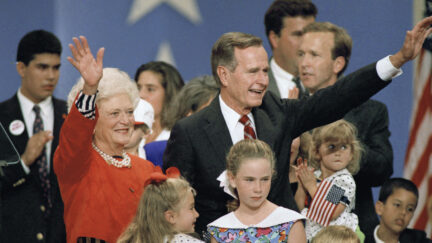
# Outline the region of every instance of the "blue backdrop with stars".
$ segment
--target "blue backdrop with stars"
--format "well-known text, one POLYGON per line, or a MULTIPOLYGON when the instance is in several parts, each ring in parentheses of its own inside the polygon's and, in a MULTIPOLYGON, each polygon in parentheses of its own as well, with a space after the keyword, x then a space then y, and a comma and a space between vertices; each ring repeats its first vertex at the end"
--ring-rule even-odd
MULTIPOLYGON (((221 34, 230 31, 239 31, 254 34, 263 38, 266 49, 270 51, 264 31, 263 16, 271 1, 253 0, 95 0, 88 1, 76 0, 46 0, 42 1, 26 0, 6 0, 0 2, 0 28, 1 32, 0 59, 1 86, 0 93, 0 100, 5 100, 14 94, 21 82, 15 68, 16 47, 19 40, 28 31, 42 28, 53 32, 59 36, 64 47, 62 58, 61 76, 55 93, 56 97, 65 99, 68 92, 79 76, 66 59, 70 52, 67 46, 73 36, 84 35, 88 38, 93 52, 102 46, 106 48, 104 63, 104 67, 118 67, 133 76, 137 67, 141 64, 159 58, 173 61, 186 81, 201 74, 210 74, 210 51, 213 44, 221 34)), ((354 41, 352 57, 347 71, 348 73, 380 58, 397 51, 403 41, 405 31, 412 28, 412 1, 376 0, 351 1, 329 0, 315 0, 319 11, 317 21, 330 21, 347 29, 354 41)), ((387 88, 374 97, 388 105, 390 117, 391 140, 395 153, 395 176, 401 176, 404 156, 408 135, 412 100, 412 64, 404 66, 404 74, 396 80, 387 88)))

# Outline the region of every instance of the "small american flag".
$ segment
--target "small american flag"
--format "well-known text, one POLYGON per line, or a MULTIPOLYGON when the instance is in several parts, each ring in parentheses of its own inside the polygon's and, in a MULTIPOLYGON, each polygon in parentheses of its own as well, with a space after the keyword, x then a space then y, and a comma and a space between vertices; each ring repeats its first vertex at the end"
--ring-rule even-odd
POLYGON ((311 220, 316 222, 322 225, 326 226, 329 224, 331 216, 332 216, 343 195, 344 195, 345 190, 338 186, 333 184, 331 180, 323 180, 318 187, 310 207, 306 216, 311 220))

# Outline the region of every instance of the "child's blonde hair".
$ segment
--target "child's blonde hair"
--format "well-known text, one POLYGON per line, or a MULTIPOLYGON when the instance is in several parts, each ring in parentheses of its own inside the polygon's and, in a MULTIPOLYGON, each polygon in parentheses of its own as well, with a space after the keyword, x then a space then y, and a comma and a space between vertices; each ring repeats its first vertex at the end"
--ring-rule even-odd
POLYGON ((165 218, 165 212, 169 210, 177 212, 180 210, 181 204, 185 202, 186 198, 184 195, 190 190, 195 196, 195 191, 186 180, 179 178, 168 178, 167 180, 162 182, 149 184, 141 197, 137 212, 135 217, 123 234, 120 237, 117 243, 145 243, 149 242, 162 243, 166 236, 169 242, 173 237, 175 233, 180 233, 175 231, 173 227, 165 218))
POLYGON ((321 145, 327 142, 333 143, 336 145, 346 144, 351 146, 352 159, 347 166, 347 170, 353 175, 357 173, 360 168, 360 164, 361 154, 363 150, 357 137, 357 130, 354 125, 349 122, 342 119, 326 125, 314 129, 312 133, 311 145, 309 148, 309 162, 312 167, 319 169, 320 167, 321 157, 319 153, 319 149, 321 145))
MULTIPOLYGON (((274 154, 272 150, 268 144, 260 140, 256 139, 246 139, 238 142, 232 146, 226 158, 226 168, 227 172, 234 176, 236 176, 241 165, 246 159, 263 158, 269 161, 272 173, 272 180, 275 174, 275 158, 274 154)), ((233 211, 237 209, 239 205, 239 200, 235 200, 228 203, 228 211, 233 211)), ((229 189, 233 192, 238 196, 237 191, 229 185, 229 189)))
POLYGON ((351 229, 345 226, 339 225, 330 225, 332 226, 328 226, 323 229, 312 239, 311 243, 360 243, 360 240, 355 232, 351 229))

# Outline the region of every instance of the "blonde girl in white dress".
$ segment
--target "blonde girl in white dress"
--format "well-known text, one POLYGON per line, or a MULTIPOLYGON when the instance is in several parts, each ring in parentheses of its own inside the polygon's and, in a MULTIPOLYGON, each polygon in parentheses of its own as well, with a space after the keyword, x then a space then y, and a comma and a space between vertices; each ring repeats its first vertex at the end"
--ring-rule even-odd
POLYGON ((322 229, 328 225, 344 225, 350 228, 354 231, 358 230, 358 217, 352 212, 355 206, 355 193, 356 187, 353 176, 359 169, 359 165, 362 149, 356 135, 356 128, 350 123, 344 120, 339 120, 330 124, 314 129, 312 133, 312 140, 309 152, 309 158, 310 164, 314 169, 309 168, 306 161, 299 164, 296 169, 296 174, 299 181, 299 186, 295 196, 296 202, 302 214, 307 217, 306 226, 305 228, 307 239, 310 240, 322 229))

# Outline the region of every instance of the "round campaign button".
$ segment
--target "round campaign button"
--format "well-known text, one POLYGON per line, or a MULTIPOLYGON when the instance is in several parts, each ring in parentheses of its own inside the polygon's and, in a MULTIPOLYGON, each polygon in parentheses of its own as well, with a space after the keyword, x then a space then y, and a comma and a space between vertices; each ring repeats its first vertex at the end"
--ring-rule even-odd
POLYGON ((10 133, 16 136, 20 135, 24 132, 25 128, 25 127, 24 123, 20 120, 15 120, 10 123, 9 128, 10 133))

